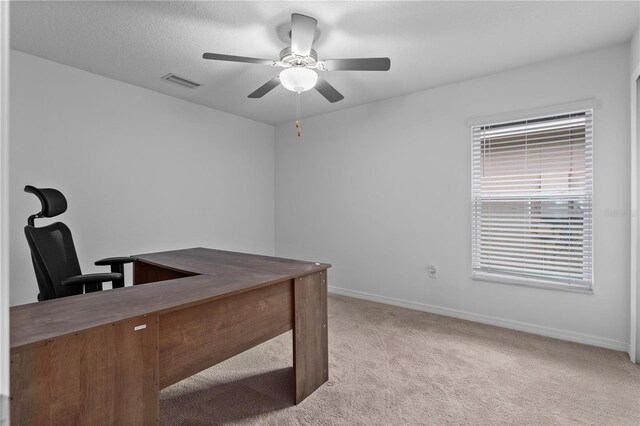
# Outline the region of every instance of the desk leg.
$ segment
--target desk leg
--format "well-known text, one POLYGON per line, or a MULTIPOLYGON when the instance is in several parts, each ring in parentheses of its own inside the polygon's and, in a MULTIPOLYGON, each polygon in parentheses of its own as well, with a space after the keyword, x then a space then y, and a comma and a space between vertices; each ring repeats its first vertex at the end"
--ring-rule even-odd
POLYGON ((327 292, 327 271, 322 271, 295 279, 294 284, 294 360, 295 382, 295 403, 298 404, 328 380, 327 292))

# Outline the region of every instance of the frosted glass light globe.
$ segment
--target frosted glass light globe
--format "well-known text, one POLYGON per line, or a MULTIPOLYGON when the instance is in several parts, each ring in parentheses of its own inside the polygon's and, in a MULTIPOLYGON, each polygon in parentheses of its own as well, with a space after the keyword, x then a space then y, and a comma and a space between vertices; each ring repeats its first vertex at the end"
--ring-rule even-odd
POLYGON ((316 84, 318 77, 317 73, 310 69, 303 67, 291 67, 282 71, 279 76, 281 84, 288 90, 299 93, 312 89, 316 84))

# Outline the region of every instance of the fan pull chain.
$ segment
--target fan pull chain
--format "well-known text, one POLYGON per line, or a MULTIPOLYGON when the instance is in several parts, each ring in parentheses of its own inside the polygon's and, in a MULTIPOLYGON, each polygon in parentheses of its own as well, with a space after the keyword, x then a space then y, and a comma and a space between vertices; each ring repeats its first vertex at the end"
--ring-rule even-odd
POLYGON ((301 93, 297 91, 296 96, 296 119, 295 126, 297 130, 297 137, 301 137, 302 135, 301 127, 300 112, 300 99, 301 93))

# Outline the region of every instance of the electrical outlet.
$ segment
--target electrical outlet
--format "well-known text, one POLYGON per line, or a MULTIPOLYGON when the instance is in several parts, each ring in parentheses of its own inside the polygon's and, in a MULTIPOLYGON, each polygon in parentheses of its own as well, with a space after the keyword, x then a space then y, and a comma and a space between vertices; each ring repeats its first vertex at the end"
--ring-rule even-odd
POLYGON ((435 266, 433 265, 429 265, 428 268, 428 274, 429 278, 431 278, 435 279, 436 277, 437 270, 435 266))

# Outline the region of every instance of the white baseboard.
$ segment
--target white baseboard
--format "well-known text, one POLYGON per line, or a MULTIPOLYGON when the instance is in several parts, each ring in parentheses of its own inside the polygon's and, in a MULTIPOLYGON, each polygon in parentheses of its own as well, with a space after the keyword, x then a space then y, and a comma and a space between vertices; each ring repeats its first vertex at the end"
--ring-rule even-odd
POLYGON ((535 334, 553 338, 625 352, 629 352, 629 343, 598 336, 527 323, 449 308, 410 301, 332 286, 328 286, 329 293, 371 301, 417 310, 486 324, 535 334))

